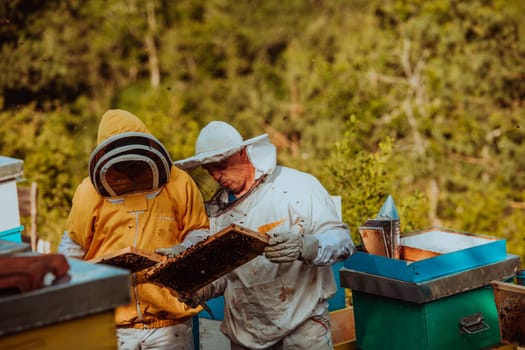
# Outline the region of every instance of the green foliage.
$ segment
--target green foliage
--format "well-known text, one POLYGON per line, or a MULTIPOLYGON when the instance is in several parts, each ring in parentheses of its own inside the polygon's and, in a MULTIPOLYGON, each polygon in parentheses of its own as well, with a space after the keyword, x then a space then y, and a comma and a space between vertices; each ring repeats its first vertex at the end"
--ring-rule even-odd
MULTIPOLYGON (((24 159, 26 179, 40 182, 40 218, 44 235, 60 234, 73 189, 87 173, 86 165, 95 143, 99 117, 109 108, 125 108, 139 116, 168 149, 174 159, 190 156, 200 127, 215 119, 232 122, 246 138, 267 132, 278 148, 279 162, 313 173, 335 194, 343 196, 343 213, 355 236, 359 225, 376 214, 389 193, 396 199, 403 233, 437 224, 457 230, 506 237, 509 251, 525 257, 522 245, 525 234, 525 172, 523 160, 525 155, 525 81, 522 68, 525 64, 525 4, 521 1, 483 0, 465 1, 378 0, 326 1, 134 0, 46 1, 12 0, 0 6, 0 123, 0 154, 24 159)), ((208 183, 204 176, 197 174, 201 182, 208 183)))
MULTIPOLYGON (((355 142, 356 137, 359 132, 357 126, 359 122, 357 118, 352 115, 347 122, 347 128, 343 140, 335 145, 335 150, 327 161, 327 174, 324 178, 327 188, 334 194, 341 195, 343 206, 343 220, 349 224, 354 241, 359 242, 358 229, 368 218, 375 218, 386 198, 391 193, 395 201, 395 192, 394 185, 396 164, 393 163, 394 141, 388 137, 377 145, 377 149, 372 152, 364 150, 355 142)), ((417 210, 423 197, 418 193, 414 193, 403 198, 399 211, 403 231, 412 229, 423 223, 420 218, 410 213, 417 210)))
POLYGON ((129 86, 120 93, 114 104, 135 114, 145 123, 151 133, 161 141, 166 147, 174 160, 183 158, 193 154, 194 150, 194 142, 200 130, 198 124, 187 115, 182 112, 181 101, 173 91, 172 86, 162 86, 156 89, 150 89, 145 82, 129 86))
POLYGON ((69 110, 58 110, 52 113, 44 114, 36 110, 33 105, 29 105, 16 112, 6 111, 0 113, 0 124, 4 127, 0 128, 0 134, 2 141, 2 154, 24 160, 24 180, 19 186, 29 186, 31 182, 36 182, 39 188, 37 205, 39 214, 37 225, 40 237, 51 241, 55 244, 63 229, 74 188, 80 180, 79 175, 75 176, 77 166, 81 166, 84 174, 87 168, 83 161, 79 163, 79 152, 75 144, 75 132, 74 119, 69 110))

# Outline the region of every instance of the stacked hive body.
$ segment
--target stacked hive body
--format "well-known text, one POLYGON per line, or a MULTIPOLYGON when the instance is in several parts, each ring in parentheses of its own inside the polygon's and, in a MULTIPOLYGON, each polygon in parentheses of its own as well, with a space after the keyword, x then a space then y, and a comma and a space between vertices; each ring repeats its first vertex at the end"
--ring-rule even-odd
POLYGON ((399 259, 359 251, 348 259, 340 273, 342 286, 351 289, 354 308, 357 347, 369 350, 381 349, 432 350, 436 349, 461 350, 487 348, 500 343, 498 316, 491 281, 511 278, 520 265, 519 257, 507 254, 505 241, 496 238, 436 228, 415 232, 401 236, 399 259))

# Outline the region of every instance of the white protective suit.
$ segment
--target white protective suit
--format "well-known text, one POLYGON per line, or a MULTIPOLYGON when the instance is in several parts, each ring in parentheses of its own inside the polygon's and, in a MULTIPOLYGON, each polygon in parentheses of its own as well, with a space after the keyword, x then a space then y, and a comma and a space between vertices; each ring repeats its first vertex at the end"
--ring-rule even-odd
MULTIPOLYGON (((335 294, 336 288, 331 265, 346 258, 354 252, 354 246, 347 226, 340 221, 333 199, 316 178, 309 174, 285 167, 276 165, 276 150, 266 137, 260 138, 254 143, 246 146, 250 160, 256 169, 255 178, 261 180, 258 185, 232 204, 228 204, 228 193, 224 191, 218 193, 207 205, 211 233, 217 232, 233 223, 255 230, 265 225, 285 220, 269 232, 291 232, 316 236, 319 241, 318 255, 311 261, 296 260, 290 263, 273 263, 263 255, 259 256, 201 290, 204 300, 224 294, 225 300, 225 318, 221 325, 222 332, 234 342, 250 349, 264 349, 278 342, 309 318, 326 314, 328 307, 327 300, 335 294)), ((195 163, 180 161, 182 168, 194 166, 195 163)))

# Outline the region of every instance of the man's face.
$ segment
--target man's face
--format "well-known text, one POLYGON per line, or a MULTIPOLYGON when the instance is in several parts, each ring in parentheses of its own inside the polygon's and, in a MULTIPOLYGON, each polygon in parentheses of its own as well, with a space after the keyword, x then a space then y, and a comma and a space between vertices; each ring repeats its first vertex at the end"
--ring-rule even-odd
POLYGON ((208 164, 203 166, 219 185, 237 195, 242 195, 249 189, 253 182, 254 171, 253 167, 247 157, 244 148, 242 151, 231 156, 219 162, 208 164))

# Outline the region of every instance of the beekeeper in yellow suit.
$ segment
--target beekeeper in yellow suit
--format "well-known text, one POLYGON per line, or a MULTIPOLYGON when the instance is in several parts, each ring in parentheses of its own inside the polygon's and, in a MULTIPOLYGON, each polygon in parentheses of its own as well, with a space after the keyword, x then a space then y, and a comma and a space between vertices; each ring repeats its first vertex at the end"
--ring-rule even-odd
MULTIPOLYGON (((133 114, 123 110, 109 110, 103 115, 99 124, 97 146, 91 155, 89 162, 89 176, 83 180, 76 190, 59 251, 66 256, 89 260, 130 246, 152 251, 165 247, 173 247, 167 253, 176 254, 207 236, 209 224, 205 211, 202 195, 193 180, 183 171, 174 166, 166 149, 147 129, 143 122, 133 114)), ((130 290, 132 301, 129 305, 118 307, 115 312, 119 350, 157 349, 193 349, 192 318, 201 308, 190 308, 178 301, 168 289, 145 281, 136 274, 132 274, 130 290)))

